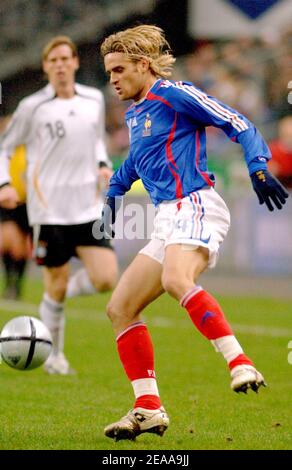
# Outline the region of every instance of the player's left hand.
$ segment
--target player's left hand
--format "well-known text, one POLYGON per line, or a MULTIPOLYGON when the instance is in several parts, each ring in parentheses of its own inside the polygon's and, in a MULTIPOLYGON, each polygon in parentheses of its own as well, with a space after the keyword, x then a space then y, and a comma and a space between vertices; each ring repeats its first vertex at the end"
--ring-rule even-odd
POLYGON ((267 170, 259 170, 251 174, 251 178, 253 187, 258 197, 260 205, 265 203, 270 211, 274 210, 273 203, 276 208, 281 209, 286 202, 286 199, 290 196, 285 189, 277 179, 267 170))

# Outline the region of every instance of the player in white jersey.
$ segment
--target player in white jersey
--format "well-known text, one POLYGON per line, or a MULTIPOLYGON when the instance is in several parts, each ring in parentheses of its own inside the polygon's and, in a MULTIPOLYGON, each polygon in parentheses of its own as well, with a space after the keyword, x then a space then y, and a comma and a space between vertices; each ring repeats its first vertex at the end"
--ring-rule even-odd
POLYGON ((101 216, 102 201, 100 188, 107 184, 112 173, 105 146, 104 101, 102 93, 97 89, 75 83, 75 76, 79 63, 75 44, 67 36, 56 36, 43 49, 43 69, 49 79, 47 86, 22 100, 14 114, 13 118, 0 143, 0 203, 5 208, 15 208, 19 201, 17 193, 10 183, 8 163, 15 147, 20 144, 25 144, 27 153, 27 202, 29 222, 34 228, 34 243, 36 262, 43 266, 44 282, 44 294, 40 307, 40 316, 52 333, 54 346, 53 351, 45 366, 49 373, 67 374, 71 370, 63 351, 65 321, 63 303, 67 292, 67 296, 95 291, 105 291, 111 289, 115 283, 117 275, 117 263, 115 254, 108 240, 94 238, 96 225, 101 216), (69 285, 69 292, 67 291, 69 275, 69 259, 76 254, 83 263, 85 269, 80 271, 69 285))

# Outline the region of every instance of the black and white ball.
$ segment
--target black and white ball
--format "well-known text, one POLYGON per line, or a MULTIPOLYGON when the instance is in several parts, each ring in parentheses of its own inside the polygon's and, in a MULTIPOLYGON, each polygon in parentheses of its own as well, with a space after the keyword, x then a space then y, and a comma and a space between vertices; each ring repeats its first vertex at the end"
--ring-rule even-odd
POLYGON ((38 367, 44 363, 50 354, 52 349, 52 340, 50 332, 44 323, 35 317, 27 316, 20 316, 14 318, 6 323, 1 332, 0 339, 0 347, 1 357, 6 364, 13 368, 21 370, 30 370, 38 367))

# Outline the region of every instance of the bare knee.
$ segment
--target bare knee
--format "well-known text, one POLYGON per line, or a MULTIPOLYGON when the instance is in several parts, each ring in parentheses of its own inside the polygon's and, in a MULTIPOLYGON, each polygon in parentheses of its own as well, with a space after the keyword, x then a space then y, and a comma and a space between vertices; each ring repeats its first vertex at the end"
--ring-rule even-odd
POLYGON ((110 320, 115 331, 118 333, 124 330, 135 318, 138 314, 131 309, 130 305, 126 305, 121 302, 117 302, 111 299, 108 304, 106 308, 106 312, 110 320))
POLYGON ((109 318, 113 324, 120 323, 124 318, 128 317, 127 312, 127 311, 122 304, 119 304, 111 299, 107 305, 106 310, 106 312, 109 318))
POLYGON ((184 284, 183 280, 178 277, 175 273, 163 273, 162 278, 162 285, 164 289, 168 294, 177 299, 180 299, 182 296, 182 292, 185 291, 184 284))
POLYGON ((116 284, 117 278, 117 273, 109 273, 100 278, 91 278, 91 281, 97 292, 105 292, 113 290, 116 284))
POLYGON ((27 248, 26 241, 25 239, 19 238, 14 239, 12 238, 7 244, 7 242, 3 244, 4 246, 4 252, 9 254, 13 259, 17 261, 21 260, 29 258, 28 257, 28 252, 27 248))
POLYGON ((119 316, 118 311, 115 304, 111 301, 107 304, 106 308, 106 312, 109 318, 113 324, 117 321, 119 316))

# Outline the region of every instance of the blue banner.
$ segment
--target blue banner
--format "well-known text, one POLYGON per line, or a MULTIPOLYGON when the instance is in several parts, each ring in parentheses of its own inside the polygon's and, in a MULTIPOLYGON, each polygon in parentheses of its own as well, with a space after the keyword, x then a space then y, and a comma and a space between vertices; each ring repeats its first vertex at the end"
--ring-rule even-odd
POLYGON ((228 3, 233 5, 239 9, 243 13, 251 19, 256 19, 266 13, 270 8, 276 4, 281 2, 283 0, 224 0, 228 3))

